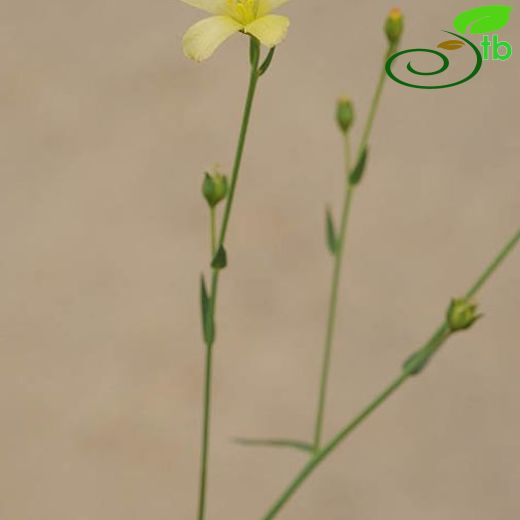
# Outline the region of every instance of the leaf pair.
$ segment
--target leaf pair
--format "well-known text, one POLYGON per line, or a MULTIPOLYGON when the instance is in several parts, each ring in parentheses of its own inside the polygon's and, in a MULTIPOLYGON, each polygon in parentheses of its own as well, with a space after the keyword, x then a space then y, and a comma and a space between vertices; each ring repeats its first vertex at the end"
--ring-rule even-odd
MULTIPOLYGON (((461 33, 478 34, 495 32, 508 24, 512 7, 501 5, 493 5, 491 6, 483 6, 468 10, 461 13, 455 18, 453 24, 456 30, 461 33)), ((445 50, 456 50, 461 48, 466 44, 460 40, 446 40, 436 46, 445 50)))

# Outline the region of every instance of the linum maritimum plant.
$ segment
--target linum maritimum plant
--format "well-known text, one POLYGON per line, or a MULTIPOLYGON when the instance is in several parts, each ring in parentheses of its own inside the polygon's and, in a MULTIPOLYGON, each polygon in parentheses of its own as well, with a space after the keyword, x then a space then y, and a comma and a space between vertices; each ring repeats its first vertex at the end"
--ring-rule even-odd
POLYGON ((204 276, 201 276, 201 303, 203 336, 206 347, 205 366, 202 441, 198 509, 198 520, 205 519, 208 469, 210 426, 212 367, 213 349, 216 337, 216 317, 217 295, 220 271, 227 266, 227 256, 225 242, 235 194, 255 92, 259 78, 266 73, 272 61, 276 46, 285 38, 290 20, 284 16, 270 14, 274 10, 288 0, 181 0, 184 2, 214 15, 198 22, 188 29, 183 38, 183 49, 186 56, 198 62, 208 59, 226 39, 238 32, 248 36, 249 44, 250 78, 229 186, 226 177, 216 173, 212 175, 206 174, 203 184, 203 194, 210 208, 211 261, 211 282, 208 290, 204 276), (224 211, 218 233, 216 206, 225 199, 224 211), (261 44, 265 45, 269 50, 261 63, 261 44))
MULTIPOLYGON (((324 441, 322 433, 325 416, 328 381, 338 304, 339 288, 350 214, 353 200, 364 176, 367 164, 369 140, 385 82, 385 62, 397 50, 403 31, 403 17, 399 9, 391 9, 384 26, 387 39, 387 46, 370 110, 354 160, 351 153, 350 132, 354 122, 354 106, 349 98, 341 97, 336 106, 336 119, 341 133, 345 156, 344 173, 345 187, 338 230, 330 209, 326 213, 326 235, 328 248, 333 258, 330 295, 322 359, 322 368, 318 391, 314 434, 311 441, 284 439, 239 439, 242 444, 294 448, 306 453, 308 460, 263 516, 261 520, 272 520, 319 465, 366 419, 408 380, 422 372, 437 351, 456 333, 469 329, 481 317, 473 300, 477 293, 520 241, 520 234, 518 230, 465 294, 452 300, 441 323, 428 340, 405 360, 397 377, 357 415, 329 440, 324 441)), ((200 286, 203 339, 206 346, 204 388, 201 463, 197 519, 205 519, 210 430, 212 361, 216 335, 216 319, 217 295, 220 272, 228 265, 225 244, 256 88, 260 77, 268 70, 273 58, 275 48, 285 37, 290 22, 286 17, 271 14, 272 10, 284 4, 288 0, 181 0, 214 15, 193 25, 186 33, 183 40, 184 54, 195 61, 204 61, 231 35, 240 32, 249 38, 250 78, 230 180, 218 171, 204 174, 202 193, 208 204, 210 216, 211 280, 209 287, 203 274, 200 286), (217 207, 224 202, 223 216, 217 226, 217 207), (268 48, 265 58, 261 60, 261 43, 268 48)))

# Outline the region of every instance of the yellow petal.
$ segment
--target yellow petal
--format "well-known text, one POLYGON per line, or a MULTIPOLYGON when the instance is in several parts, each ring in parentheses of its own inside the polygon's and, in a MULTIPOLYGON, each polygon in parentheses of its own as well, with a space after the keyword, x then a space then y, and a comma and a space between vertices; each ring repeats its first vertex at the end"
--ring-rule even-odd
POLYGON ((219 46, 229 37, 243 28, 243 26, 228 16, 215 16, 201 20, 190 27, 186 32, 183 38, 183 49, 186 56, 196 61, 202 61, 210 57, 219 46))
POLYGON ((224 14, 226 6, 226 0, 180 0, 185 3, 194 7, 205 11, 214 14, 224 14))
POLYGON ((245 31, 259 39, 261 43, 268 47, 272 47, 279 44, 285 37, 290 23, 289 19, 287 17, 278 15, 267 15, 257 19, 251 23, 245 26, 245 31))
POLYGON ((258 15, 260 17, 265 15, 271 12, 289 1, 290 0, 259 0, 258 15))

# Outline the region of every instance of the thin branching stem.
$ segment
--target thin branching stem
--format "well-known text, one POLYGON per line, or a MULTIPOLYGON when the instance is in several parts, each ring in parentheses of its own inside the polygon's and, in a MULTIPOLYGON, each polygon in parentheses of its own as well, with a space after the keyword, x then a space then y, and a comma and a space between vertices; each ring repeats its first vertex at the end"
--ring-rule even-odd
POLYGON ((349 133, 348 131, 345 135, 345 193, 336 248, 335 252, 329 304, 324 348, 319 390, 318 407, 315 424, 314 441, 313 445, 315 451, 319 450, 322 435, 331 359, 332 350, 337 312, 338 297, 342 267, 342 263, 347 237, 347 231, 354 190, 354 186, 349 181, 349 175, 351 168, 351 151, 349 133))
MULTIPOLYGON (((335 435, 328 443, 315 453, 262 518, 262 520, 273 520, 284 506, 319 465, 361 424, 409 379, 415 374, 409 365, 405 364, 399 376, 388 386, 366 407, 350 422, 335 435)), ((492 262, 486 267, 475 283, 466 294, 466 298, 473 298, 477 293, 496 271, 520 241, 520 229, 513 236, 502 249, 492 262)), ((429 357, 440 348, 453 333, 446 320, 436 329, 431 337, 421 348, 418 352, 423 352, 429 357)))
MULTIPOLYGON (((314 429, 314 439, 313 443, 315 452, 319 451, 323 432, 327 394, 337 311, 339 290, 341 279, 345 247, 347 239, 350 212, 356 186, 350 182, 349 175, 352 168, 349 133, 345 133, 345 192, 341 216, 339 233, 337 239, 337 249, 335 254, 328 311, 326 330, 319 387, 318 404, 314 429)), ((386 76, 385 67, 386 58, 392 52, 393 46, 389 46, 385 54, 385 60, 382 65, 377 84, 363 132, 356 161, 357 162, 366 148, 368 143, 381 97, 386 76)))

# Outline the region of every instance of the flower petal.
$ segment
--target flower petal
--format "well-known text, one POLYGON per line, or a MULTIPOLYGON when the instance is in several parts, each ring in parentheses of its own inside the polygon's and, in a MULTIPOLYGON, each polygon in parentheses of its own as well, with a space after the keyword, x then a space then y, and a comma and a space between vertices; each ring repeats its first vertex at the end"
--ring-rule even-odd
POLYGON ((196 61, 202 61, 210 57, 219 46, 228 38, 233 34, 243 29, 243 26, 228 16, 215 16, 203 19, 192 26, 187 30, 183 38, 183 49, 186 56, 196 61))
POLYGON ((180 0, 185 3, 194 7, 205 11, 214 14, 224 14, 226 6, 226 0, 180 0))
POLYGON ((278 8, 290 0, 259 0, 258 15, 260 17, 265 15, 269 13, 278 8))
POLYGON ((285 38, 290 22, 287 17, 278 15, 267 15, 259 18, 246 26, 245 27, 245 31, 259 39, 261 43, 268 47, 272 47, 280 43, 285 38))

